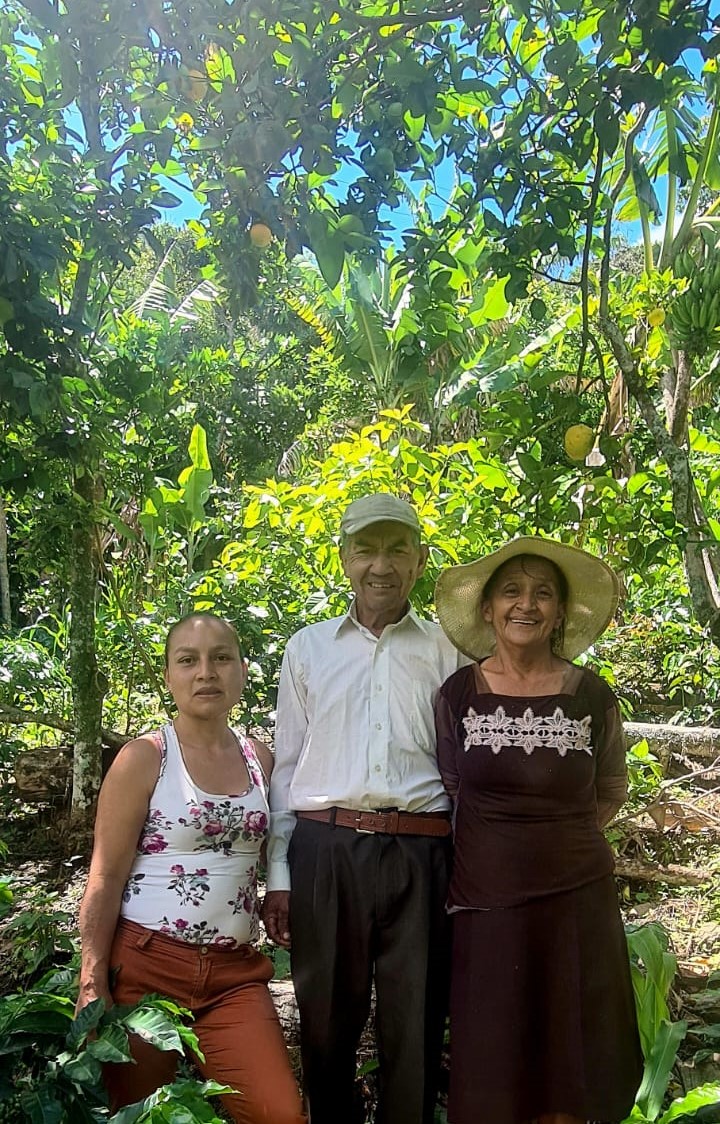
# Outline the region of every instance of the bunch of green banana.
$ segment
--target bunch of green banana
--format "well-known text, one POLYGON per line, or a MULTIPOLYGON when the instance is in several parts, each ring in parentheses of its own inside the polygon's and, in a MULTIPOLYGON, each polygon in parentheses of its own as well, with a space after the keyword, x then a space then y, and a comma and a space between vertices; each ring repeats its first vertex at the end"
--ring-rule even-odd
POLYGON ((684 291, 674 298, 669 309, 671 335, 677 347, 701 355, 720 342, 720 334, 717 330, 720 326, 720 247, 707 250, 702 261, 696 261, 687 250, 680 251, 673 266, 675 274, 689 279, 689 284, 684 291))
POLYGON ((684 247, 677 255, 673 264, 673 272, 676 277, 683 277, 687 278, 692 277, 697 267, 697 263, 688 249, 684 247))

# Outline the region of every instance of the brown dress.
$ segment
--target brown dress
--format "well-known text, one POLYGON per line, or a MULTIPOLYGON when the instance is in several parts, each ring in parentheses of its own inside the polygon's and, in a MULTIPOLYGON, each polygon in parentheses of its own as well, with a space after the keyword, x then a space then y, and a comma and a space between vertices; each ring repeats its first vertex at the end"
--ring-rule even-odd
POLYGON ((519 697, 492 693, 479 665, 463 668, 443 684, 436 705, 439 762, 443 780, 455 804, 455 856, 448 903, 454 926, 449 1124, 521 1124, 542 1113, 563 1112, 588 1120, 619 1122, 629 1113, 643 1072, 626 944, 614 887, 612 854, 597 824, 597 801, 624 791, 624 744, 617 702, 606 684, 590 670, 568 664, 561 690, 551 696, 519 697))

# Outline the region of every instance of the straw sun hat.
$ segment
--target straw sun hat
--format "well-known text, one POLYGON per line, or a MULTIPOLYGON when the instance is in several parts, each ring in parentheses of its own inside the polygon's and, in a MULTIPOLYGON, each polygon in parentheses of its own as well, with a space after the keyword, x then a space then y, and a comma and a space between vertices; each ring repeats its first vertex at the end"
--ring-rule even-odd
POLYGON ((494 648, 494 633, 491 625, 482 618, 482 593, 490 577, 502 564, 519 555, 533 555, 553 562, 563 574, 568 584, 568 599, 565 608, 564 640, 559 654, 570 661, 587 649, 606 628, 613 617, 618 603, 619 583, 614 571, 600 559, 580 549, 538 536, 518 537, 494 552, 474 562, 449 568, 440 574, 436 588, 435 597, 438 619, 447 636, 460 651, 476 660, 487 656, 494 648))

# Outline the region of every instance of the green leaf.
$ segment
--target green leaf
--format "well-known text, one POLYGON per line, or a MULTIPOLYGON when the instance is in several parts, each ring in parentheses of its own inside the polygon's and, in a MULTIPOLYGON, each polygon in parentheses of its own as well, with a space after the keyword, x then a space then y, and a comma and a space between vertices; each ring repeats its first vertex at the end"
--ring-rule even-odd
POLYGON ((0 296, 0 326, 2 326, 9 321, 13 319, 15 314, 14 307, 11 302, 4 297, 0 296))
POLYGON ((76 1085, 92 1087, 101 1084, 102 1070, 100 1062, 87 1051, 85 1051, 76 1058, 68 1061, 62 1066, 63 1074, 76 1085))
POLYGON ((403 124, 406 134, 410 140, 415 142, 419 141, 425 128, 426 119, 425 115, 415 116, 408 110, 403 115, 403 124))
POLYGON ((236 73, 230 56, 224 48, 211 44, 206 53, 205 67, 208 77, 212 82, 221 83, 226 81, 236 83, 236 73))
POLYGON ((485 291, 478 309, 472 313, 474 324, 481 324, 487 321, 492 321, 504 318, 507 314, 510 307, 505 295, 505 291, 507 278, 503 277, 494 281, 485 291))
POLYGON ((331 290, 335 289, 341 277, 345 258, 345 250, 342 241, 331 233, 325 240, 316 240, 311 247, 316 257, 320 271, 326 283, 331 290))
POLYGON ((642 1083, 636 1097, 637 1103, 643 1112, 652 1120, 656 1118, 662 1105, 679 1047, 687 1032, 688 1024, 684 1021, 671 1023, 664 1021, 658 1031, 650 1054, 645 1063, 642 1083))
POLYGON ((619 120, 616 110, 608 98, 601 101, 596 108, 593 117, 594 128, 606 154, 610 155, 614 154, 618 144, 620 132, 619 120))
POLYGON ((66 1044, 69 1049, 74 1049, 85 1039, 90 1031, 95 1030, 105 1011, 105 1004, 102 998, 96 998, 81 1009, 74 1019, 71 1027, 66 1037, 66 1044))
POLYGON ((205 507, 213 481, 213 475, 208 453, 206 433, 202 426, 196 424, 192 431, 189 446, 189 451, 192 467, 183 470, 178 478, 183 490, 182 499, 193 519, 199 522, 204 519, 205 507))
POLYGON ((537 479, 541 467, 536 459, 530 454, 523 452, 517 452, 517 458, 518 462, 523 471, 524 475, 531 480, 537 479))
POLYGON ((660 1118, 657 1124, 669 1124, 680 1117, 692 1116, 701 1108, 712 1105, 720 1104, 720 1083, 709 1083, 695 1088, 681 1098, 674 1100, 667 1111, 660 1118))
POLYGON ((211 470, 211 465, 207 448, 207 439, 205 431, 201 425, 195 424, 192 430, 188 449, 193 467, 200 469, 211 470))
POLYGON ((715 191, 720 190, 720 155, 716 152, 708 159, 705 172, 705 181, 710 188, 715 191))
POLYGON ((136 1034, 144 1041, 164 1051, 175 1051, 182 1053, 182 1041, 177 1028, 164 1012, 155 1008, 142 1007, 129 1013, 123 1020, 124 1024, 130 1032, 136 1034))
POLYGON ((122 1062, 131 1060, 127 1032, 122 1026, 116 1025, 104 1026, 98 1038, 89 1042, 86 1047, 87 1053, 100 1062, 122 1062))
POLYGON ((32 1124, 60 1124, 64 1117, 63 1105, 49 1088, 42 1086, 31 1091, 25 1091, 20 1094, 19 1101, 20 1106, 29 1118, 32 1124))
POLYGON ((544 64, 548 71, 561 77, 566 77, 578 59, 579 47, 573 38, 567 37, 563 42, 547 51, 543 57, 544 64))
MULTIPOLYGON (((152 198, 154 205, 166 209, 173 208, 181 205, 182 201, 179 197, 167 191, 163 190, 155 193, 152 198)), ((131 268, 134 263, 130 260, 131 268)))
POLYGON ((651 217, 655 219, 660 215, 660 204, 644 165, 639 159, 634 158, 632 166, 634 183, 638 197, 647 209, 651 217))

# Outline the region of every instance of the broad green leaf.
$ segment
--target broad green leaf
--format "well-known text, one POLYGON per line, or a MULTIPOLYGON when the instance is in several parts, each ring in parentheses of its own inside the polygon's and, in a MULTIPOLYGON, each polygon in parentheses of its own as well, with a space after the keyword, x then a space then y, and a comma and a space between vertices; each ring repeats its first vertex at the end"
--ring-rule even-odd
POLYGON ((593 115, 593 122, 595 131, 602 145, 604 152, 610 155, 614 154, 618 144, 620 132, 618 114, 611 101, 606 98, 598 104, 593 115))
POLYGON ((22 1092, 19 1098, 20 1105, 32 1124, 61 1124, 64 1118, 64 1111, 62 1103, 58 1100, 53 1090, 43 1085, 38 1088, 22 1092))
POLYGON ((508 313, 510 306, 505 296, 505 290, 507 278, 502 277, 494 281, 485 292, 478 308, 472 315, 473 323, 479 325, 487 321, 492 321, 504 318, 508 313))
POLYGON ((712 1105, 720 1104, 720 1083, 709 1083, 696 1087, 684 1096, 673 1101, 668 1110, 660 1118, 657 1124, 671 1124, 672 1121, 682 1117, 688 1117, 693 1115, 701 1108, 712 1105))
POLYGON ((189 453, 193 467, 200 469, 207 470, 211 469, 211 465, 207 448, 207 437, 205 431, 202 426, 195 424, 192 430, 188 448, 189 453))
POLYGON ((86 1049, 91 1056, 101 1062, 121 1062, 130 1060, 130 1056, 127 1033, 122 1026, 110 1025, 103 1028, 98 1038, 88 1043, 86 1049))
POLYGON ((89 1051, 84 1051, 81 1055, 64 1063, 62 1067, 63 1074, 71 1081, 77 1085, 91 1087, 100 1085, 102 1078, 102 1068, 99 1060, 93 1057, 89 1051))
POLYGON ((335 289, 341 277, 345 258, 345 252, 342 240, 331 232, 326 238, 312 241, 312 249, 323 277, 330 289, 335 289))
POLYGON ((66 1038, 66 1044, 69 1049, 74 1049, 79 1043, 85 1039, 89 1032, 96 1029, 105 1011, 105 1002, 100 998, 96 998, 81 1009, 74 1019, 66 1038))
POLYGON ((629 495, 634 495, 644 489, 647 485, 651 483, 651 478, 646 472, 634 473, 629 479, 626 486, 629 495))
POLYGON ((165 1013, 155 1008, 141 1007, 127 1015, 124 1020, 124 1024, 129 1031, 136 1034, 145 1041, 164 1051, 176 1051, 182 1054, 182 1042, 177 1028, 165 1013))
POLYGON ((684 1020, 675 1023, 663 1022, 658 1030, 650 1056, 646 1059, 642 1082, 636 1098, 638 1104, 642 1111, 652 1120, 656 1119, 662 1105, 680 1044, 687 1033, 688 1025, 684 1020))
POLYGON ((205 514, 205 506, 213 480, 213 475, 208 454, 206 433, 200 425, 194 425, 189 446, 189 452, 192 464, 180 473, 179 480, 183 490, 181 499, 194 521, 201 522, 205 514))

